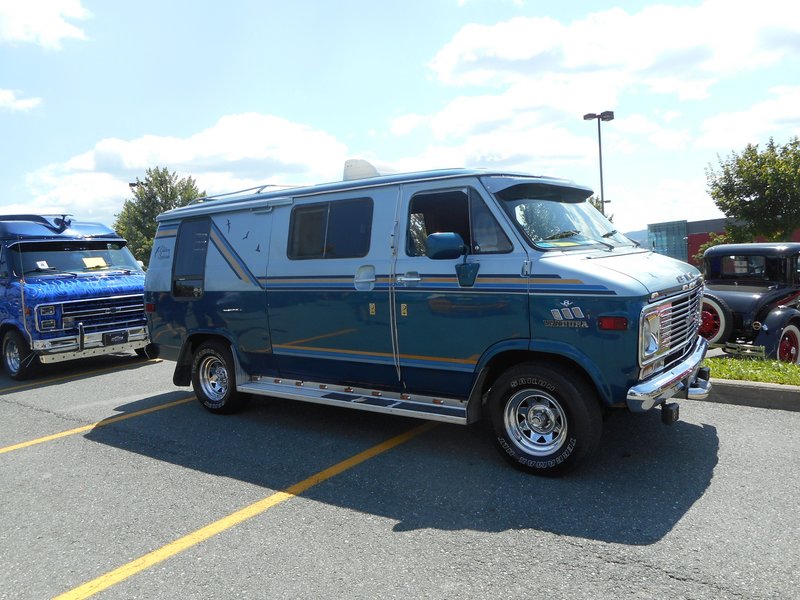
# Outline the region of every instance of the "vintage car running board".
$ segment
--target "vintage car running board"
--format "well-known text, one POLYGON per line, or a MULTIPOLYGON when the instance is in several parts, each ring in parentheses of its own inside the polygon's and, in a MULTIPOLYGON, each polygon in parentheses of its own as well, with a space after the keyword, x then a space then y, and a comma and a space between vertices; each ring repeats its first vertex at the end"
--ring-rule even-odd
POLYGON ((237 391, 263 396, 270 396, 333 406, 352 408, 372 412, 397 415, 458 424, 467 424, 466 403, 457 400, 388 392, 278 378, 255 378, 237 385, 237 391))

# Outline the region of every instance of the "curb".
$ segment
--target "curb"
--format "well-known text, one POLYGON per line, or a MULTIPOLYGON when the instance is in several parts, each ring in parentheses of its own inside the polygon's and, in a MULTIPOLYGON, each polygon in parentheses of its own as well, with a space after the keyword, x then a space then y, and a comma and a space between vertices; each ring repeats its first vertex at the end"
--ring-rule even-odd
POLYGON ((705 401, 761 408, 774 409, 800 412, 800 386, 772 384, 756 382, 719 379, 711 378, 712 390, 710 395, 705 401))

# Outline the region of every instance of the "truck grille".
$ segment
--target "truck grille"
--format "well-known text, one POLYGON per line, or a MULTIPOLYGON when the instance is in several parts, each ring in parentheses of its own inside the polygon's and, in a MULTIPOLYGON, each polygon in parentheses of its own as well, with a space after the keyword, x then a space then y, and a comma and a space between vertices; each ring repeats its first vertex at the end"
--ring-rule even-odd
POLYGON ((666 366, 682 358, 685 353, 689 351, 698 334, 699 328, 703 290, 703 286, 699 285, 689 291, 665 300, 659 310, 661 321, 660 346, 663 350, 658 354, 662 355, 666 354, 666 366))
MULTIPOLYGON (((60 312, 61 327, 54 330, 66 331, 77 330, 79 322, 83 324, 84 331, 88 333, 142 326, 146 324, 143 294, 130 295, 63 302, 54 305, 57 313, 60 312)), ((42 306, 38 306, 38 310, 42 311, 42 306)))

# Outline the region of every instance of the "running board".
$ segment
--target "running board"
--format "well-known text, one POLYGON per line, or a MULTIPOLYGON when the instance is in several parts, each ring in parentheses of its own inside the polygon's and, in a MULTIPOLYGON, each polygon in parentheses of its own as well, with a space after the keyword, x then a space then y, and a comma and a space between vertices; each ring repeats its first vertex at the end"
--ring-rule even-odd
POLYGON ((258 395, 276 397, 387 414, 397 415, 458 424, 467 424, 466 404, 457 400, 362 389, 342 386, 283 379, 265 379, 254 378, 236 386, 238 391, 258 395))

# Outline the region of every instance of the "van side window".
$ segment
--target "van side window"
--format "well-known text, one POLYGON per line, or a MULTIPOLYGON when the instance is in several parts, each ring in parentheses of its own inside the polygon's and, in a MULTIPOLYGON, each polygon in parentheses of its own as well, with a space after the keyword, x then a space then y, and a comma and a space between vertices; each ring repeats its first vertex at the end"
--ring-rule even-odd
POLYGON ((205 262, 208 247, 210 227, 210 222, 208 218, 194 220, 189 220, 182 222, 178 230, 175 248, 175 256, 173 272, 173 294, 177 297, 199 297, 203 294, 205 262))
POLYGON ((510 252, 513 248, 511 243, 479 195, 473 191, 458 190, 442 192, 417 194, 411 200, 409 209, 408 234, 406 253, 410 256, 425 256, 427 236, 433 233, 446 232, 458 233, 469 248, 471 254, 499 253, 510 252))
POLYGON ((290 259, 337 258, 355 258, 365 256, 369 253, 373 207, 372 199, 368 198, 330 202, 294 207, 290 222, 287 254, 290 259))
POLYGON ((513 251, 513 246, 486 205, 477 193, 470 189, 470 212, 472 227, 472 238, 471 253, 477 254, 507 253, 513 251))

